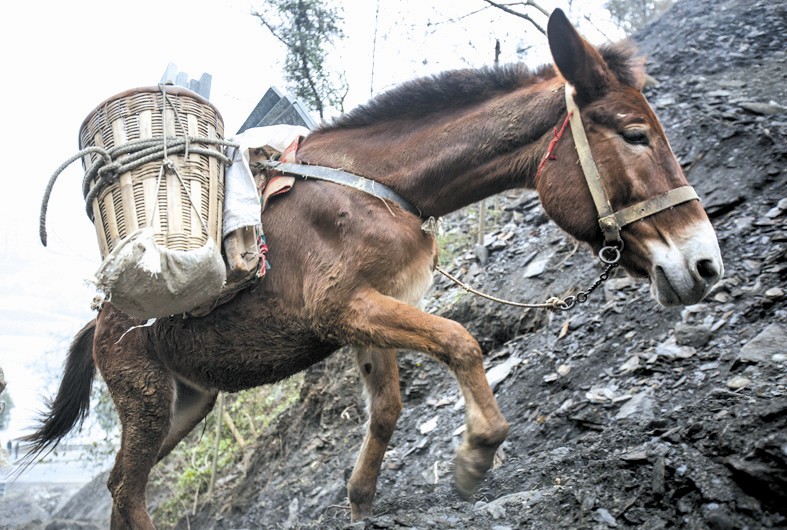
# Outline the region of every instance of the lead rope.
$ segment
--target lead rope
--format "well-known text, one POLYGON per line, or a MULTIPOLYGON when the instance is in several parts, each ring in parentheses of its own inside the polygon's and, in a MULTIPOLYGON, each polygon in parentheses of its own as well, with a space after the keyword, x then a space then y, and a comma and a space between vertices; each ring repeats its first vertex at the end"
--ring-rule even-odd
MULTIPOLYGON (((507 300, 490 295, 476 289, 463 282, 449 273, 437 264, 433 265, 435 270, 466 291, 495 302, 516 307, 524 308, 545 309, 555 312, 567 311, 579 304, 587 302, 589 295, 603 283, 609 279, 611 271, 618 266, 621 256, 619 247, 607 246, 601 249, 598 254, 600 260, 606 265, 605 269, 588 289, 580 291, 576 294, 561 298, 552 296, 542 303, 524 303, 507 300)), ((441 231, 441 220, 431 217, 422 224, 422 230, 426 233, 435 235, 441 231)))
POLYGON ((525 308, 546 309, 555 312, 567 311, 573 308, 578 304, 587 302, 589 295, 603 283, 609 279, 611 271, 619 265, 620 254, 618 253, 614 262, 608 262, 601 258, 607 265, 605 269, 599 276, 599 277, 588 289, 580 291, 575 295, 570 295, 564 298, 554 297, 549 297, 546 302, 540 303, 524 303, 516 302, 500 298, 487 294, 468 285, 455 277, 436 264, 433 269, 440 273, 466 291, 486 299, 499 303, 516 307, 525 308))

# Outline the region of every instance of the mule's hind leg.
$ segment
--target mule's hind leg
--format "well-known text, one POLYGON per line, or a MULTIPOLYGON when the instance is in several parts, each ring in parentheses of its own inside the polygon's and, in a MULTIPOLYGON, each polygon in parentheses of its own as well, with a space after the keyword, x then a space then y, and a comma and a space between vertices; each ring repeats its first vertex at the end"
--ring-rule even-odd
POLYGON ((400 394, 396 350, 359 348, 357 352, 358 367, 363 381, 368 400, 369 422, 363 443, 351 477, 348 484, 348 495, 350 503, 352 520, 356 521, 372 515, 372 502, 375 495, 377 481, 381 465, 391 437, 394 431, 402 406, 400 394))
POLYGON ((189 434, 192 430, 213 408, 218 392, 214 390, 205 390, 194 387, 181 381, 175 381, 175 399, 169 431, 160 449, 157 460, 163 459, 185 436, 189 434))
POLYGON ((485 374, 480 346, 464 327, 456 322, 427 313, 371 289, 367 289, 358 293, 351 303, 346 320, 351 341, 356 344, 372 345, 385 348, 410 349, 427 353, 446 364, 454 373, 466 401, 466 431, 463 443, 457 453, 455 463, 455 482, 459 493, 464 497, 470 497, 485 473, 492 465, 495 452, 507 435, 509 426, 501 414, 485 374))
POLYGON ((113 400, 122 426, 121 445, 107 484, 113 499, 111 529, 155 529, 146 507, 146 488, 150 471, 156 461, 170 427, 170 419, 173 396, 173 385, 172 378, 164 366, 156 359, 146 356, 142 343, 130 332, 117 343, 120 333, 113 335, 112 331, 102 330, 100 318, 96 334, 96 363, 106 383, 113 400))

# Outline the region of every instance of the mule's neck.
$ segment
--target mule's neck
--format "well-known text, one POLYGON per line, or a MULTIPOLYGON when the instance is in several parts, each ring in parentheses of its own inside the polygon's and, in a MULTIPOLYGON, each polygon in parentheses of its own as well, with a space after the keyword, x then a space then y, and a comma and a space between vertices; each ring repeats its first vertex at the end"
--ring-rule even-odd
POLYGON ((553 129, 565 113, 561 81, 550 79, 462 108, 446 109, 420 117, 383 122, 356 128, 327 128, 314 133, 302 143, 298 155, 303 162, 337 168, 371 179, 390 187, 417 207, 425 217, 443 215, 505 190, 518 187, 533 188, 538 164, 545 154, 553 129))

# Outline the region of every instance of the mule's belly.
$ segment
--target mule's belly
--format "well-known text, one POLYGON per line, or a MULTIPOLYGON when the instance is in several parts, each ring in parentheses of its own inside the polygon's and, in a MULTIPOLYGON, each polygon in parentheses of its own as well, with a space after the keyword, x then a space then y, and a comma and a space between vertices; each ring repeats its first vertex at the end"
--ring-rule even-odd
MULTIPOLYGON (((308 322, 298 316, 286 315, 255 300, 253 294, 243 293, 246 298, 218 308, 206 317, 193 319, 170 318, 156 323, 151 331, 151 343, 158 357, 174 374, 193 385, 207 389, 235 391, 277 382, 300 372, 325 358, 344 345, 352 346, 341 339, 341 334, 325 333, 326 328, 333 331, 332 325, 323 323, 321 336, 315 329, 314 322, 308 322)), ((392 276, 383 293, 411 305, 417 306, 432 283, 432 275, 429 267, 413 265, 392 276)))
POLYGON ((277 316, 270 312, 262 314, 245 305, 244 314, 239 314, 231 308, 215 310, 212 314, 200 319, 168 320, 159 324, 155 334, 158 345, 156 349, 159 358, 177 376, 196 386, 225 391, 237 391, 279 381, 295 374, 322 360, 339 348, 340 344, 322 340, 304 324, 294 319, 277 316))
POLYGON ((217 308, 205 317, 193 319, 170 318, 156 323, 151 330, 148 345, 171 371, 193 384, 207 388, 234 391, 275 382, 300 372, 343 346, 373 346, 353 343, 358 337, 348 311, 359 290, 370 288, 411 305, 417 305, 432 283, 432 267, 436 247, 434 238, 422 232, 420 220, 408 215, 392 216, 388 208, 377 199, 362 194, 344 197, 345 189, 340 186, 327 187, 314 194, 305 194, 306 186, 287 195, 288 209, 281 208, 283 203, 274 203, 266 222, 272 268, 256 288, 239 293, 234 300, 217 308))

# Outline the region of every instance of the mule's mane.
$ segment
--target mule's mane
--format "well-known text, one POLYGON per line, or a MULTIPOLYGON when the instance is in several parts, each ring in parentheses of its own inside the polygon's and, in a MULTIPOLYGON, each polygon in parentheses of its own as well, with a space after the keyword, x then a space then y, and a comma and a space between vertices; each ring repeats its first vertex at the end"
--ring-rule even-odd
POLYGON ((644 74, 644 58, 640 56, 636 47, 631 41, 624 40, 613 44, 606 44, 599 47, 599 51, 607 66, 621 83, 640 89, 643 82, 644 74))
POLYGON ((326 127, 327 129, 361 127, 385 121, 405 119, 409 117, 422 117, 447 108, 463 108, 488 98, 496 94, 505 93, 540 80, 554 77, 555 73, 551 65, 544 65, 534 72, 522 64, 512 64, 498 67, 484 67, 476 69, 463 69, 451 70, 405 82, 377 96, 368 102, 339 117, 326 127))
MULTIPOLYGON (((336 129, 362 127, 382 122, 422 117, 448 108, 460 108, 467 107, 501 93, 505 93, 557 76, 552 64, 543 65, 534 70, 529 69, 522 63, 501 66, 451 70, 405 82, 377 96, 368 102, 337 118, 332 122, 321 127, 321 131, 336 129)), ((636 86, 638 79, 634 47, 626 42, 600 46, 599 51, 610 69, 621 83, 636 86)))

